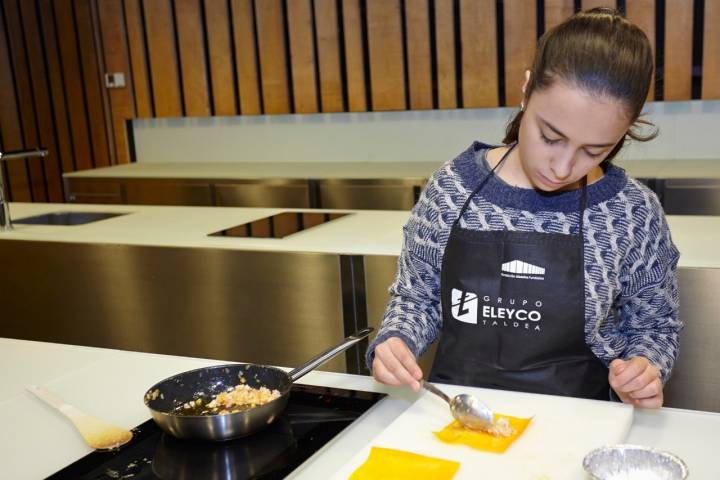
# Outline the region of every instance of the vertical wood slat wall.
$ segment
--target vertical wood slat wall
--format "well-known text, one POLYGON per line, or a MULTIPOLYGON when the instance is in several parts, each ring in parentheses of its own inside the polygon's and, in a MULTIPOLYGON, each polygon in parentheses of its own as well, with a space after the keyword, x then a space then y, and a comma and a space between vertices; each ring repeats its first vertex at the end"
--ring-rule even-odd
POLYGON ((656 77, 648 100, 720 99, 720 0, 0 0, 0 149, 5 151, 46 147, 50 157, 2 162, 11 201, 63 201, 61 173, 130 162, 126 122, 132 118, 488 107, 519 104, 525 68, 529 65, 538 36, 579 9, 605 5, 620 8, 649 35, 657 59, 656 77), (104 73, 124 73, 125 88, 105 88, 104 73))

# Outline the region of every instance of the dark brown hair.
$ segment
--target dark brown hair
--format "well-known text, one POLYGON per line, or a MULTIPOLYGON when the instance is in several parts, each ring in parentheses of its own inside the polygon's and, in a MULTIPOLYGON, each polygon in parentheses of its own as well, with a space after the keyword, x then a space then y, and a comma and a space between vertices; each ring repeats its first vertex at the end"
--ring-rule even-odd
MULTIPOLYGON (((650 122, 639 118, 649 90, 654 66, 652 50, 648 38, 641 29, 621 16, 616 9, 601 7, 577 13, 544 34, 539 40, 524 97, 526 105, 533 92, 545 89, 558 80, 598 97, 617 100, 625 107, 631 126, 625 136, 610 152, 603 162, 608 162, 618 154, 627 138, 640 141, 649 141, 658 135, 657 128, 650 122), (654 127, 651 133, 643 135, 636 130, 643 125, 654 127)), ((523 113, 522 109, 508 124, 503 142, 507 144, 517 141, 523 113)))

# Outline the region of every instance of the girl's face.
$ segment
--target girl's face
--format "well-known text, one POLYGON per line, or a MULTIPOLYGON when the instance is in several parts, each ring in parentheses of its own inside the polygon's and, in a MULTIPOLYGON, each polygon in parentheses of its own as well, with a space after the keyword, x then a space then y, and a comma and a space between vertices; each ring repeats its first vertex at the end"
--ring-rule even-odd
POLYGON ((518 153, 521 167, 533 187, 546 191, 576 188, 583 177, 601 176, 600 164, 629 129, 631 123, 620 103, 612 100, 592 97, 576 87, 572 87, 559 80, 545 90, 533 92, 526 107, 519 131, 518 153))

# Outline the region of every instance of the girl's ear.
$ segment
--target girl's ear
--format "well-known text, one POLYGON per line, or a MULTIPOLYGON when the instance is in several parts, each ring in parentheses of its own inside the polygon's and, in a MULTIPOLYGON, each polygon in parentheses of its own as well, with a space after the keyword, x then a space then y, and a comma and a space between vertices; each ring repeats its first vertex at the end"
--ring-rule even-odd
POLYGON ((527 86, 528 85, 531 73, 531 71, 530 70, 526 70, 525 73, 525 81, 522 87, 522 93, 525 94, 527 86))

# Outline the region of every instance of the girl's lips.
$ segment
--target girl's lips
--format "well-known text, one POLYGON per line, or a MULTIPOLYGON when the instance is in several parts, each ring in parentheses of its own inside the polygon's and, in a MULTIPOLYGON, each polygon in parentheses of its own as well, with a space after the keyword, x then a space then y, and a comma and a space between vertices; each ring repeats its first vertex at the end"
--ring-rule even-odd
POLYGON ((563 182, 555 182, 549 179, 540 173, 539 175, 542 182, 549 186, 556 187, 560 187, 565 185, 565 183, 563 182))

